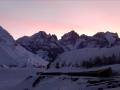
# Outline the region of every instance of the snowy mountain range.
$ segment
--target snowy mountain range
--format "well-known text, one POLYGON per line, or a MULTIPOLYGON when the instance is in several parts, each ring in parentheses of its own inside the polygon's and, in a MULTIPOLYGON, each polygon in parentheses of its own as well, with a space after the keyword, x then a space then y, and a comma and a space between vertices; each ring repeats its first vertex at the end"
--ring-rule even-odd
POLYGON ((120 38, 119 38, 117 33, 107 32, 99 32, 96 34, 92 36, 82 35, 77 34, 75 31, 72 31, 65 34, 61 37, 62 38, 58 40, 56 35, 54 35, 46 34, 45 32, 41 31, 31 36, 30 37, 26 36, 19 38, 16 42, 18 43, 25 48, 33 53, 37 54, 43 58, 44 59, 49 61, 53 61, 57 58, 56 57, 65 52, 66 52, 79 49, 88 48, 108 48, 116 46, 119 46, 120 44, 120 38))
POLYGON ((0 26, 0 90, 116 90, 114 89, 119 90, 120 88, 120 76, 119 78, 120 72, 120 38, 119 38, 117 33, 107 32, 99 32, 93 36, 81 35, 78 34, 74 31, 69 32, 65 34, 60 38, 62 39, 57 39, 57 35, 46 34, 46 32, 42 31, 39 32, 31 36, 26 36, 22 37, 17 40, 14 40, 12 36, 4 29, 0 26), (71 76, 67 75, 57 74, 57 72, 62 73, 74 73, 76 72, 80 74, 84 73, 91 74, 96 77, 77 76, 72 75, 71 76), (113 77, 99 77, 100 73, 106 74, 109 76, 115 76, 113 77), (46 73, 50 74, 51 72, 55 74, 56 75, 45 75, 41 73, 46 73), (28 68, 23 68, 23 67, 27 67, 28 68), (95 76, 96 74, 97 72, 97 76, 95 76), (13 67, 15 68, 10 68, 13 67), (92 74, 94 73, 95 75, 92 74))
POLYGON ((111 57, 114 55, 119 58, 120 52, 120 38, 119 38, 117 33, 107 32, 99 32, 96 34, 92 36, 82 35, 77 34, 75 31, 72 31, 65 34, 60 38, 62 39, 57 39, 57 36, 55 35, 47 34, 46 32, 42 31, 39 32, 31 36, 26 36, 22 37, 15 41, 11 35, 4 29, 1 26, 0 28, 0 55, 1 59, 0 61, 0 65, 10 65, 17 66, 15 65, 22 66, 30 65, 38 67, 50 65, 47 63, 50 62, 50 64, 55 66, 55 65, 59 63, 60 65, 60 66, 64 63, 68 66, 72 66, 70 65, 71 63, 73 67, 76 64, 81 64, 83 60, 84 61, 92 59, 96 59, 96 57, 102 58, 105 57, 111 57))

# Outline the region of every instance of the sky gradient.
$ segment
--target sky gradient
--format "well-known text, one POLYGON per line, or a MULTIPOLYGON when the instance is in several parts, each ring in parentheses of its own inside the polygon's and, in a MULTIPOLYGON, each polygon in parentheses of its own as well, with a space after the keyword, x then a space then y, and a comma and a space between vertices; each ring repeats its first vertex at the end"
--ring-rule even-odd
POLYGON ((0 0, 0 25, 4 27, 9 32, 13 35, 15 39, 16 39, 25 35, 31 35, 39 31, 45 31, 48 33, 55 34, 60 38, 63 34, 72 30, 74 30, 80 34, 84 34, 91 35, 95 34, 97 32, 103 32, 107 31, 116 32, 120 35, 120 0, 58 0, 60 1, 56 0, 0 0))

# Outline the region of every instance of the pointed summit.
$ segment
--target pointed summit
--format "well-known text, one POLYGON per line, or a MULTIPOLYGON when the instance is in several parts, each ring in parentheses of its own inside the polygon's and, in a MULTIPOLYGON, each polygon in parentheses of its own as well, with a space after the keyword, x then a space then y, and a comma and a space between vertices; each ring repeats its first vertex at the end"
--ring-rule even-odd
POLYGON ((8 45, 13 45, 15 42, 13 38, 10 34, 11 33, 8 33, 5 29, 0 26, 0 43, 4 43, 8 45))
POLYGON ((78 39, 79 37, 80 36, 76 33, 78 32, 76 32, 73 30, 67 33, 62 36, 62 39, 69 39, 71 38, 78 39))
POLYGON ((62 36, 61 41, 62 41, 67 44, 73 44, 74 45, 79 38, 79 34, 76 34, 78 33, 73 30, 67 33, 62 36))
POLYGON ((37 38, 47 38, 48 37, 47 33, 43 31, 39 31, 39 32, 34 34, 33 36, 32 34, 32 38, 36 39, 37 38))

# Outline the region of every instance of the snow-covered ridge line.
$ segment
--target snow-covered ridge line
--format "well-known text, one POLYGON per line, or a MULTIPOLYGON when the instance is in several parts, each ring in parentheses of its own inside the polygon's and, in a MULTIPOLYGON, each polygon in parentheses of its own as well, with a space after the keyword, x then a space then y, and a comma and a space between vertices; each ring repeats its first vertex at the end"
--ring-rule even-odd
POLYGON ((40 57, 28 51, 24 48, 15 42, 15 41, 11 35, 5 30, 1 27, 0 28, 0 65, 5 65, 12 66, 10 65, 23 66, 31 66, 42 67, 47 65, 48 63, 48 62, 44 60, 40 57))

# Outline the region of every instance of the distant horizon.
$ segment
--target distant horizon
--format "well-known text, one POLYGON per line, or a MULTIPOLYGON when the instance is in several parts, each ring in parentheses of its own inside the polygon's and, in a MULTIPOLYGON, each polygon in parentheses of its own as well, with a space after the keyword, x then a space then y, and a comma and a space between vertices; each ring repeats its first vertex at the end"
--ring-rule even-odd
POLYGON ((19 38, 23 36, 30 36, 35 33, 41 31, 45 31, 45 32, 57 35, 58 38, 60 38, 63 34, 72 30, 74 30, 79 34, 85 34, 89 36, 91 36, 98 32, 104 32, 108 31, 113 32, 117 32, 120 37, 120 0, 61 0, 57 1, 53 0, 1 0, 0 3, 0 14, 1 12, 0 21, 0 25, 6 29, 15 39, 19 38))
MULTIPOLYGON (((17 38, 14 37, 7 29, 2 26, 0 26, 4 29, 8 31, 6 32, 8 32, 12 35, 15 40, 16 40, 22 37, 27 36, 28 36, 28 37, 40 32, 41 31, 45 32, 46 34, 55 35, 56 35, 58 39, 61 39, 63 35, 72 31, 75 31, 79 36, 83 35, 92 36, 102 31, 95 32, 93 35, 88 35, 84 33, 79 33, 75 30, 71 30, 67 32, 66 32, 62 35, 60 37, 53 33, 49 33, 46 31, 41 30, 30 35, 24 35, 17 38)), ((113 33, 117 33, 119 38, 120 36, 120 34, 117 32, 105 31, 103 33, 109 32, 113 33)))

